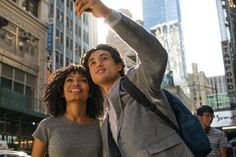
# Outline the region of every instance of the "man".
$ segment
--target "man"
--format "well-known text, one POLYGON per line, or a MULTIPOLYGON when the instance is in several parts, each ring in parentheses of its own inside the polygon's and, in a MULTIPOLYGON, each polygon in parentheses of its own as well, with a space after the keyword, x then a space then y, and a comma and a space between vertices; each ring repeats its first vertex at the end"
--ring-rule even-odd
MULTIPOLYGON (((117 50, 113 47, 109 45, 98 45, 97 47, 88 51, 85 55, 82 60, 83 65, 88 68, 92 79, 99 87, 104 97, 104 106, 108 106, 108 112, 102 125, 101 129, 104 146, 108 157, 180 157, 193 157, 192 153, 176 132, 151 111, 134 100, 124 88, 121 81, 124 74, 124 64, 117 50)), ((127 43, 138 53, 141 63, 136 67, 129 70, 127 74, 128 78, 145 94, 148 99, 152 102, 176 124, 175 116, 166 98, 162 93, 160 88, 167 62, 167 53, 158 40, 151 33, 147 31, 141 26, 126 16, 105 6, 100 0, 77 0, 75 3, 77 15, 80 16, 83 12, 89 8, 91 13, 96 17, 101 17, 105 18, 105 22, 127 43)))
POLYGON ((211 127, 210 126, 212 122, 214 117, 214 113, 213 109, 210 106, 204 105, 197 109, 197 112, 198 118, 202 126, 205 130, 209 139, 211 146, 212 150, 208 155, 207 157, 227 157, 227 139, 224 132, 218 129, 211 127))

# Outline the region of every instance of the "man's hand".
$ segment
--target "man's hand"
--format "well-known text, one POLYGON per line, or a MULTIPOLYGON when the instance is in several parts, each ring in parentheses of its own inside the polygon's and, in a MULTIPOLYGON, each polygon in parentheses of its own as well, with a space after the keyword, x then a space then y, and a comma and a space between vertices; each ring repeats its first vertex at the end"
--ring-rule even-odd
POLYGON ((92 13, 95 17, 101 17, 105 18, 109 16, 111 14, 112 10, 105 5, 101 0, 75 0, 75 8, 77 15, 77 16, 81 16, 84 11, 88 11, 92 13))

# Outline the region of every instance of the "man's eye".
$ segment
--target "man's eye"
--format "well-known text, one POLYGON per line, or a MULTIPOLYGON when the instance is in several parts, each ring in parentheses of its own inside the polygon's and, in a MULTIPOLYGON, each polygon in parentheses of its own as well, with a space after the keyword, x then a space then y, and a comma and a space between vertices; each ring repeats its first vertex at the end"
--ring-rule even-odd
POLYGON ((103 57, 101 58, 104 62, 104 60, 108 59, 108 57, 103 57))
POLYGON ((95 63, 95 61, 91 61, 90 63, 89 61, 89 65, 94 65, 95 63))

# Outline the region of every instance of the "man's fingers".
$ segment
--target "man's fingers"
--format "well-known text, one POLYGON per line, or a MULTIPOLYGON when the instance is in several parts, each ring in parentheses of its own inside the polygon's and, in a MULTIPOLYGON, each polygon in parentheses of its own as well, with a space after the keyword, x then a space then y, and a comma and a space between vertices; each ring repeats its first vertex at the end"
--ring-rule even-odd
POLYGON ((76 11, 78 16, 83 15, 81 14, 85 11, 91 11, 90 5, 88 0, 76 0, 75 5, 76 11))

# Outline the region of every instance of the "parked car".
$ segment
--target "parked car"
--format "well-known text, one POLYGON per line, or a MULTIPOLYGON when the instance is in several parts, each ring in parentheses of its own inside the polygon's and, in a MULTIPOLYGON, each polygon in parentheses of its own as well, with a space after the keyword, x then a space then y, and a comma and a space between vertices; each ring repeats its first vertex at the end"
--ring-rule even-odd
POLYGON ((18 151, 4 150, 0 150, 0 157, 31 157, 30 155, 26 155, 28 154, 22 151, 18 151))

